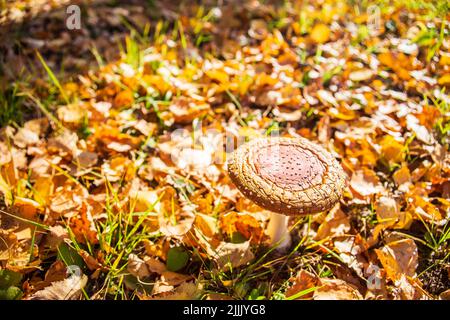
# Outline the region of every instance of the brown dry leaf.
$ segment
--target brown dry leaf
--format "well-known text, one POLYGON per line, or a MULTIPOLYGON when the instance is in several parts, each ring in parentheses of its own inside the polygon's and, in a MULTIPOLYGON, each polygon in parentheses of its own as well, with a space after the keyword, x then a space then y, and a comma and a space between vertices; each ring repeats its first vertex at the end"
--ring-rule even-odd
POLYGON ((33 131, 30 130, 25 128, 20 128, 16 134, 13 139, 15 145, 20 148, 25 148, 28 146, 37 144, 39 141, 39 135, 33 131))
POLYGON ((28 300, 76 300, 80 298, 82 293, 82 290, 85 286, 89 278, 85 275, 74 275, 64 280, 54 282, 49 286, 42 290, 35 292, 28 300))
POLYGON ((12 161, 12 156, 10 151, 10 147, 5 143, 1 141, 0 142, 0 167, 9 163, 12 161))
POLYGON ((340 279, 334 279, 320 278, 305 270, 300 270, 295 279, 293 284, 286 290, 286 297, 291 297, 308 289, 317 288, 312 292, 308 293, 297 298, 298 299, 328 300, 363 300, 362 296, 356 288, 350 284, 340 279))
POLYGON ((160 232, 167 236, 172 237, 179 237, 184 235, 190 231, 194 222, 195 216, 191 210, 183 210, 177 214, 176 219, 177 220, 175 223, 174 219, 168 219, 160 215, 159 218, 160 232))
POLYGON ((13 161, 12 161, 8 163, 8 164, 0 166, 0 190, 2 194, 5 198, 5 203, 7 204, 11 204, 13 200, 13 192, 14 188, 16 185, 18 180, 17 177, 17 172, 14 167, 13 161))
POLYGON ((393 293, 393 298, 399 300, 422 300, 435 299, 432 297, 423 290, 419 281, 406 276, 403 274, 400 279, 395 282, 396 289, 393 293))
POLYGON ((450 300, 450 289, 447 290, 443 292, 439 295, 439 299, 444 300, 450 300))
POLYGON ((414 217, 418 216, 422 219, 428 222, 435 223, 442 223, 444 219, 443 215, 441 213, 437 207, 431 202, 428 196, 426 191, 418 186, 416 186, 408 196, 412 199, 411 204, 411 208, 410 206, 411 213, 414 217))
POLYGON ((148 240, 143 241, 146 253, 150 256, 153 257, 157 257, 166 262, 168 250, 170 249, 170 242, 166 240, 168 239, 161 238, 155 243, 148 240))
POLYGON ((157 129, 158 126, 154 123, 150 123, 142 119, 140 119, 132 124, 135 129, 136 129, 145 136, 148 137, 152 136, 157 129))
POLYGON ((359 195, 363 197, 372 196, 370 195, 376 194, 382 191, 383 189, 380 183, 379 179, 374 171, 367 168, 363 168, 362 170, 359 170, 353 173, 351 178, 350 185, 351 189, 359 195))
POLYGON ((356 288, 344 281, 339 279, 332 279, 320 278, 320 287, 314 291, 313 300, 363 300, 363 298, 359 291, 356 288))
POLYGON ((364 268, 366 265, 366 260, 363 255, 366 250, 365 245, 360 235, 352 236, 354 235, 349 235, 336 238, 333 241, 333 245, 335 250, 339 255, 341 259, 349 268, 353 269, 358 276, 363 277, 364 272, 364 268))
POLYGON ((57 260, 51 265, 45 274, 44 280, 38 277, 35 279, 31 279, 30 283, 34 291, 39 291, 49 286, 54 282, 58 281, 62 281, 67 278, 67 268, 63 261, 57 260))
POLYGON ((73 185, 72 183, 68 183, 62 187, 58 187, 55 191, 56 191, 50 198, 50 209, 52 213, 56 216, 63 215, 67 213, 72 212, 78 208, 82 205, 82 199, 88 198, 88 191, 84 187, 79 184, 73 185))
POLYGON ((25 239, 25 241, 18 241, 14 233, 6 232, 6 235, 4 236, 0 228, 0 237, 8 243, 1 241, 0 244, 0 261, 4 261, 6 264, 6 268, 12 271, 23 273, 25 273, 37 270, 40 268, 41 261, 37 259, 39 252, 37 245, 35 244, 33 248, 29 245, 29 239, 25 239), (32 254, 33 261, 30 262, 30 252, 34 252, 32 254))
MULTIPOLYGON (((320 284, 320 278, 305 270, 300 270, 295 278, 293 283, 287 289, 285 294, 286 298, 288 298, 308 289, 316 287, 320 284)), ((308 293, 296 299, 308 299, 313 296, 313 292, 308 293)))
POLYGON ((98 160, 98 156, 97 153, 85 151, 82 152, 76 156, 75 160, 76 164, 82 167, 83 168, 89 168, 97 164, 98 160))
POLYGON ((159 194, 160 192, 156 190, 140 190, 136 192, 131 194, 130 193, 131 202, 134 203, 134 208, 136 212, 159 212, 161 209, 160 197, 159 194))
POLYGON ((381 249, 374 249, 385 270, 388 278, 394 281, 400 280, 403 275, 410 277, 414 277, 418 264, 418 253, 416 243, 411 239, 405 239, 393 242, 388 244, 381 249))
MULTIPOLYGON (((132 150, 137 149, 144 138, 142 135, 136 137, 126 133, 124 133, 119 129, 118 124, 114 121, 108 121, 104 124, 102 123, 88 139, 92 141, 92 143, 99 144, 104 147, 106 151, 112 154, 119 153, 125 153, 132 150)), ((113 159, 110 161, 114 161, 114 157, 113 159)), ((128 161, 130 159, 126 158, 128 161)))
POLYGON ((89 270, 93 271, 98 269, 102 267, 102 266, 99 261, 87 252, 87 251, 81 249, 77 251, 79 252, 78 253, 82 258, 89 270))
POLYGON ((377 215, 378 223, 386 227, 392 226, 396 224, 398 220, 400 214, 400 210, 398 205, 394 198, 385 196, 379 198, 375 208, 377 215))
POLYGON ((249 36, 255 39, 260 40, 261 40, 267 37, 268 33, 268 28, 267 24, 265 20, 259 19, 255 19, 250 22, 250 28, 248 32, 249 36))
POLYGON ((322 240, 329 237, 335 237, 342 236, 349 232, 351 227, 349 217, 337 206, 330 211, 324 221, 320 226, 315 237, 316 240, 322 240))
POLYGON ((27 121, 24 125, 24 129, 25 128, 35 133, 39 136, 41 136, 45 134, 49 127, 49 122, 48 118, 44 117, 45 118, 39 118, 27 121))
POLYGON ((167 271, 166 265, 162 262, 158 260, 155 258, 146 256, 145 258, 144 256, 144 260, 149 270, 150 271, 158 274, 162 274, 166 271, 167 271))
POLYGON ((67 157, 72 157, 78 155, 78 149, 77 145, 78 141, 78 135, 74 132, 68 130, 64 130, 61 134, 49 139, 47 143, 47 148, 50 153, 54 153, 59 155, 64 158, 67 157))
POLYGON ((191 230, 193 224, 195 219, 194 209, 195 209, 193 205, 188 203, 181 203, 178 201, 175 189, 169 187, 159 191, 163 192, 160 198, 161 208, 158 213, 158 219, 160 228, 160 232, 169 237, 181 237, 191 230))
POLYGON ((150 275, 150 272, 147 265, 145 261, 141 259, 136 255, 131 253, 128 257, 127 271, 132 275, 140 279, 142 279, 150 275))
POLYGON ((407 228, 412 221, 412 217, 409 213, 402 211, 401 213, 399 206, 393 197, 382 196, 377 202, 375 207, 377 215, 377 219, 379 223, 375 228, 373 232, 373 237, 376 239, 381 231, 391 227, 402 229, 407 228))
MULTIPOLYGON (((209 104, 203 103, 199 103, 182 98, 178 98, 173 100, 172 104, 169 106, 169 110, 174 119, 175 123, 190 123, 195 119, 200 117, 208 112, 210 108, 209 104)), ((221 81, 228 81, 226 73, 220 73, 216 70, 211 70, 206 73, 211 77, 215 77, 221 81)))
POLYGON ((185 282, 173 290, 173 286, 169 286, 169 290, 164 291, 156 296, 150 297, 143 297, 144 300, 194 300, 199 298, 202 292, 199 286, 192 282, 185 282))
POLYGON ((246 264, 254 259, 254 255, 250 249, 250 241, 245 241, 247 242, 236 244, 230 243, 226 243, 222 242, 213 252, 210 252, 211 257, 216 261, 218 268, 222 270, 227 269, 231 267, 235 268, 246 264))
POLYGON ((186 275, 174 272, 168 271, 164 271, 161 275, 161 281, 168 285, 173 286, 177 286, 188 281, 189 280, 193 279, 193 276, 189 275, 186 275))
POLYGON ((225 294, 217 293, 211 293, 207 294, 205 299, 208 300, 235 300, 230 296, 225 294))
POLYGON ((59 281, 63 281, 67 276, 67 268, 64 262, 60 260, 57 260, 52 264, 48 270, 45 275, 45 286, 51 285, 52 282, 59 281))
POLYGON ((47 178, 51 176, 53 170, 52 165, 58 165, 62 159, 60 156, 35 156, 31 161, 29 165, 29 170, 31 170, 31 174, 30 178, 33 180, 40 178, 47 178))
POLYGON ((221 270, 228 270, 230 267, 235 268, 246 264, 255 258, 250 248, 250 241, 245 242, 236 244, 232 243, 213 241, 207 238, 198 231, 194 230, 199 246, 203 248, 211 259, 215 262, 218 269, 221 270))
POLYGON ((450 86, 450 75, 448 74, 446 74, 442 76, 438 79, 438 83, 443 86, 450 86))
POLYGON ((403 192, 407 192, 408 191, 411 184, 412 179, 410 171, 408 167, 405 163, 403 163, 401 168, 394 172, 393 177, 394 180, 397 185, 399 190, 403 192))
POLYGON ((104 162, 102 166, 102 175, 106 177, 108 181, 112 182, 116 182, 122 179, 129 181, 133 179, 135 174, 135 168, 133 162, 129 159, 125 157, 121 156, 117 156, 112 158, 110 162, 104 162))
POLYGON ((68 239, 69 239, 69 234, 67 228, 64 227, 59 225, 55 225, 57 226, 50 226, 49 228, 49 232, 47 235, 46 240, 46 244, 51 248, 56 248, 64 241, 68 239))

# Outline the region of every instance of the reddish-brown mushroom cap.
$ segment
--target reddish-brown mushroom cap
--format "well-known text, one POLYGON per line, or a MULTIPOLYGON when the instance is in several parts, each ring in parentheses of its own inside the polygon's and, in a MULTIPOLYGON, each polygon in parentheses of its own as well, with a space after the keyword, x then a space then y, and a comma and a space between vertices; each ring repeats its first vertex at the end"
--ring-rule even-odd
POLYGON ((255 139, 241 146, 233 152, 228 164, 228 169, 231 179, 243 194, 260 206, 271 211, 287 215, 300 215, 316 213, 330 209, 338 202, 345 187, 345 173, 334 157, 322 147, 303 138, 288 138, 273 137, 255 139))

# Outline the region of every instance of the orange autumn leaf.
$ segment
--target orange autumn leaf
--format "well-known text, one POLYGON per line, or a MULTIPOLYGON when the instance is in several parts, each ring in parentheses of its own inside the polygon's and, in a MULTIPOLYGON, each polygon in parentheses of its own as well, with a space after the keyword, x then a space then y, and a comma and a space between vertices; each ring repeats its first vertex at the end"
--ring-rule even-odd
POLYGON ((85 243, 94 244, 98 243, 98 236, 96 227, 91 214, 89 205, 83 202, 80 209, 79 214, 74 216, 69 220, 69 224, 72 231, 75 236, 76 240, 80 243, 85 243))
POLYGON ((227 235, 231 238, 235 232, 239 232, 246 239, 250 239, 252 243, 259 243, 264 236, 262 226, 260 221, 256 220, 252 215, 244 213, 231 212, 221 216, 219 220, 219 225, 220 229, 225 231, 227 235))
POLYGON ((391 161, 395 163, 399 163, 400 162, 404 159, 405 155, 403 149, 404 151, 404 145, 396 140, 391 136, 387 135, 382 138, 380 142, 382 154, 388 161, 391 161))
POLYGON ((446 73, 448 74, 446 74, 442 76, 438 79, 438 83, 443 86, 450 86, 450 74, 446 73))
POLYGON ((119 92, 114 99, 114 105, 116 108, 127 107, 131 106, 134 101, 134 97, 133 92, 132 92, 128 90, 124 90, 124 91, 119 92))
POLYGON ((399 280, 404 275, 411 277, 415 275, 418 264, 418 250, 415 242, 411 239, 405 239, 393 242, 392 242, 380 249, 375 249, 377 256, 386 272, 388 278, 394 281, 399 280))
POLYGON ((16 197, 14 200, 14 206, 17 212, 21 217, 26 219, 29 220, 33 220, 35 219, 38 212, 38 211, 41 207, 39 203, 31 199, 26 198, 16 197))
POLYGON ((316 24, 313 28, 310 34, 310 37, 314 43, 321 44, 327 42, 330 38, 330 30, 328 26, 324 24, 316 24))

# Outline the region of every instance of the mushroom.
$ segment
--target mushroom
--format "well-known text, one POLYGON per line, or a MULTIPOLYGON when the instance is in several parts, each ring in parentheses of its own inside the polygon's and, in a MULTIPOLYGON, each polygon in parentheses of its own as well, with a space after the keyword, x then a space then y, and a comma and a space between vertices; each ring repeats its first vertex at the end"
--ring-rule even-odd
POLYGON ((255 139, 239 147, 232 153, 228 163, 229 176, 240 191, 248 198, 263 208, 272 212, 267 230, 272 240, 272 244, 279 244, 278 249, 286 248, 290 243, 290 237, 288 229, 288 217, 295 215, 304 215, 316 213, 331 209, 339 200, 346 185, 345 174, 341 166, 332 155, 320 146, 302 138, 269 137, 255 139))

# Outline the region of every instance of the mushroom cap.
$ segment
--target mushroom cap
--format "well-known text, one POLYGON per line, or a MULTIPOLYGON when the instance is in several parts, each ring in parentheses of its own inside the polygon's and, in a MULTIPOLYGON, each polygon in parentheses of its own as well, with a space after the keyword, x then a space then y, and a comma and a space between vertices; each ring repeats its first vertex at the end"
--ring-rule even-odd
POLYGON ((335 158, 322 147, 303 138, 269 137, 271 138, 257 138, 239 147, 232 153, 228 163, 228 172, 233 182, 244 195, 263 208, 278 213, 288 215, 306 215, 329 210, 338 202, 346 185, 346 176, 342 168, 335 158))

